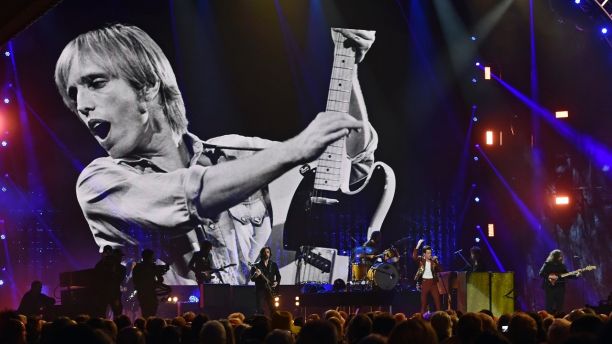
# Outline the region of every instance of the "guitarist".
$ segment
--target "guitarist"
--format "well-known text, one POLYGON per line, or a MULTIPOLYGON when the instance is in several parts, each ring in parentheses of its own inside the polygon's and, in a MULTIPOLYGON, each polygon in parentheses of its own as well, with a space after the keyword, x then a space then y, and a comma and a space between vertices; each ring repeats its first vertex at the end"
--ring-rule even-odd
POLYGON ((271 316, 274 309, 273 304, 273 294, 275 294, 276 287, 280 284, 281 276, 277 264, 270 260, 271 256, 271 248, 266 246, 260 250, 260 258, 259 262, 253 265, 251 269, 251 281, 255 282, 256 292, 256 301, 257 313, 271 316), (264 309, 265 306, 268 310, 264 309))
POLYGON ((194 272, 198 286, 206 283, 210 283, 214 277, 212 274, 212 270, 213 270, 211 253, 212 247, 212 242, 205 240, 200 243, 200 251, 194 252, 188 264, 189 269, 194 272))
MULTIPOLYGON (((550 252, 545 262, 541 268, 539 274, 543 279, 543 287, 546 297, 546 310, 551 314, 563 311, 565 292, 565 279, 558 276, 569 271, 563 261, 563 254, 561 250, 555 249, 550 252)), ((580 276, 580 272, 576 274, 566 278, 576 278, 580 276)))

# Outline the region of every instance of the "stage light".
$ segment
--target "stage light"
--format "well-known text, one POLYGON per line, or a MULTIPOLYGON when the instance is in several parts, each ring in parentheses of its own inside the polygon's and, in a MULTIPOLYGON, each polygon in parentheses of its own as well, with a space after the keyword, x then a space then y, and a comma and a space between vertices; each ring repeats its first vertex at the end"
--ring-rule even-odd
POLYGON ((477 37, 476 39, 476 36, 471 36, 471 40, 474 41, 476 41, 477 37))
POLYGON ((479 237, 475 237, 475 242, 478 243, 479 243, 481 239, 479 237))
POLYGON ((474 200, 477 204, 478 203, 480 202, 480 198, 479 197, 475 197, 474 200))
POLYGON ((300 297, 299 296, 295 296, 295 301, 299 301, 300 299, 300 297))
POLYGON ((0 240, 5 240, 6 238, 5 234, 1 234, 0 236, 0 240))
POLYGON ((472 120, 473 122, 477 122, 478 120, 479 119, 475 116, 473 116, 472 120))
POLYGON ((188 299, 190 303, 197 303, 199 302, 199 298, 197 296, 193 295, 189 296, 189 299, 188 299))
POLYGON ((607 34, 608 30, 607 27, 603 27, 601 30, 602 35, 603 34, 607 34))
POLYGON ((299 307, 300 306, 300 302, 298 301, 296 301, 295 304, 296 307, 299 307))
POLYGON ((476 66, 480 66, 480 62, 476 62, 475 64, 476 66))
POLYGON ((8 143, 6 140, 2 140, 1 142, 1 146, 4 147, 5 147, 9 144, 8 143))
POLYGON ((473 159, 475 161, 479 161, 479 158, 476 156, 474 156, 473 159))
POLYGON ((3 186, 1 189, 2 192, 6 192, 7 190, 7 188, 3 186))
POLYGON ((568 205, 569 203, 569 197, 567 196, 555 196, 555 204, 558 205, 568 205))
POLYGON ((8 98, 4 98, 4 100, 3 100, 5 104, 9 104, 10 103, 10 99, 8 98))
POLYGON ((474 183, 470 186, 473 188, 476 188, 477 185, 474 183))
POLYGON ((491 130, 487 131, 486 132, 486 144, 489 145, 493 145, 493 131, 489 131, 491 130))
POLYGON ((610 166, 609 165, 605 165, 602 167, 602 171, 604 172, 608 172, 610 170, 610 166))
POLYGON ((556 111, 555 113, 555 117, 558 118, 568 118, 569 116, 569 112, 567 111, 556 111))
POLYGON ((279 302, 275 302, 274 304, 275 308, 278 308, 279 306, 279 302))
POLYGON ((575 2, 574 0, 575 4, 580 4, 581 2, 581 0, 575 0, 575 2))
POLYGON ((0 280, 0 286, 3 286, 4 284, 4 282, 1 278, 0 280))
POLYGON ((495 233, 494 224, 488 224, 488 237, 494 237, 495 233))
POLYGON ((172 302, 172 297, 168 297, 167 302, 172 302))
POLYGON ((274 296, 274 301, 277 302, 279 302, 280 298, 281 297, 276 296, 275 298, 274 296))
POLYGON ((471 79, 472 83, 476 83, 477 81, 477 79, 475 78, 473 78, 471 79))
POLYGON ((488 67, 484 67, 484 76, 485 80, 490 80, 491 78, 491 68, 487 66, 488 67))
POLYGON ((174 303, 177 303, 178 301, 178 297, 174 296, 172 299, 173 304, 174 303))
POLYGON ((9 51, 5 51, 4 54, 7 58, 8 57, 11 55, 9 51))

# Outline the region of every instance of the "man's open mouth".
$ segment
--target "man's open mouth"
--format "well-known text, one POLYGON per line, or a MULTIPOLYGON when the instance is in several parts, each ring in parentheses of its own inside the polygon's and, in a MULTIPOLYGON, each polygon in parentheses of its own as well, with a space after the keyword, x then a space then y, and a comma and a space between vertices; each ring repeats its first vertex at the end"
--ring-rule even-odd
POLYGON ((93 119, 88 122, 88 126, 91 131, 94 135, 102 140, 104 140, 108 135, 110 130, 110 126, 111 126, 110 122, 105 121, 96 119, 93 119))

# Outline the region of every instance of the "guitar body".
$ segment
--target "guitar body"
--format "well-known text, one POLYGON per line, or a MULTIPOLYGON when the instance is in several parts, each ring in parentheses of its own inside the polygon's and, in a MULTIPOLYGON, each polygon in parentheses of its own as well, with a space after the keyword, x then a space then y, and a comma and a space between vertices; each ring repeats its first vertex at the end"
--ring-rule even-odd
POLYGON ((352 195, 345 194, 339 191, 333 192, 313 189, 316 170, 312 169, 302 173, 304 177, 297 188, 289 207, 284 227, 283 242, 284 248, 290 250, 299 250, 299 246, 311 246, 333 248, 340 250, 348 250, 359 245, 367 239, 368 229, 373 221, 384 195, 387 178, 384 168, 380 165, 375 165, 368 179, 363 183, 367 183, 360 192, 352 195), (335 200, 334 204, 325 204, 325 202, 313 202, 313 197, 324 198, 328 200, 335 200))

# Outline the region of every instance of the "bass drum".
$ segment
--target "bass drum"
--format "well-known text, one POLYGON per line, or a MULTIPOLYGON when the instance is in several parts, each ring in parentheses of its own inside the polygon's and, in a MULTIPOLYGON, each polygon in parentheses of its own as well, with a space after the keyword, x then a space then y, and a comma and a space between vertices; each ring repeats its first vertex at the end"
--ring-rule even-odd
POLYGON ((376 286, 383 290, 390 290, 394 288, 397 284, 399 280, 399 274, 397 270, 393 265, 386 263, 379 263, 372 266, 369 270, 367 274, 367 279, 373 281, 374 286, 376 286))
POLYGON ((351 269, 352 269, 351 274, 351 280, 354 281, 359 281, 366 280, 368 273, 371 268, 372 264, 366 261, 362 261, 358 263, 357 262, 353 263, 352 262, 351 269))

